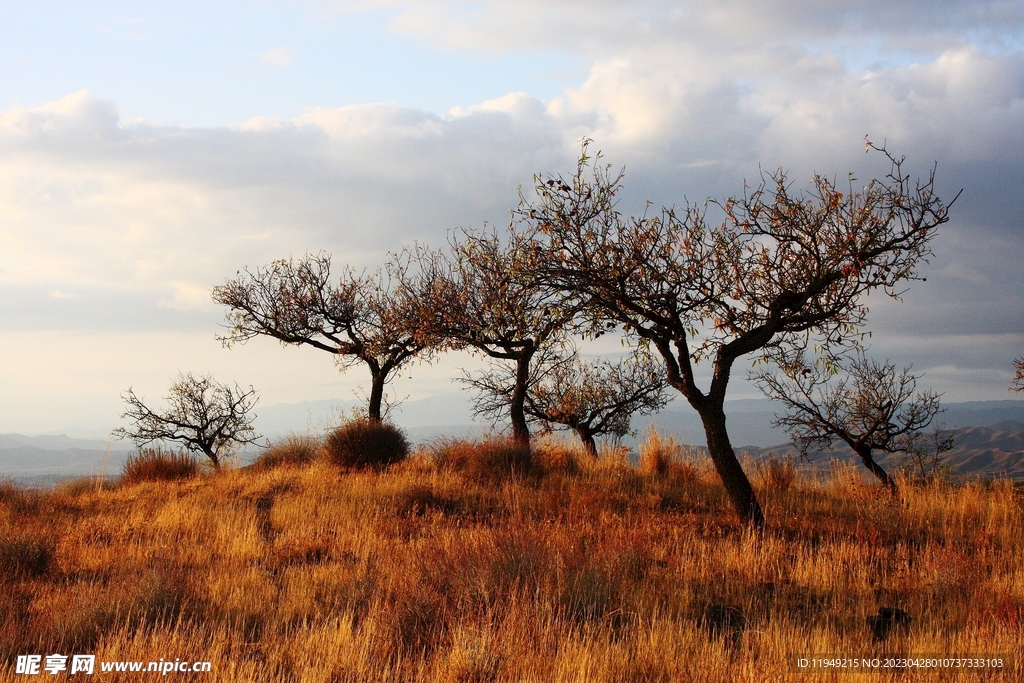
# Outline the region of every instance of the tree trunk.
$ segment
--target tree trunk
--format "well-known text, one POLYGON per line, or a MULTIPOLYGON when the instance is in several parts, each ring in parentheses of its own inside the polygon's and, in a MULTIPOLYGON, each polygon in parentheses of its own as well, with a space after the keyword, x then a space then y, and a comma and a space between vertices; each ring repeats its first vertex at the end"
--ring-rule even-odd
POLYGON ((513 438, 516 442, 528 447, 530 443, 530 435, 525 412, 525 404, 530 363, 533 353, 525 353, 516 360, 516 378, 510 404, 510 416, 513 438))
POLYGON ((593 432, 589 429, 581 426, 573 427, 574 430, 582 441, 585 449, 588 454, 595 458, 598 458, 596 443, 593 432))
POLYGON ((726 415, 722 406, 705 406, 699 413, 705 429, 709 453, 726 491, 735 509, 742 520, 751 526, 759 528, 763 526, 765 521, 762 509, 750 483, 739 462, 731 445, 726 428, 726 415))
POLYGON ((205 455, 209 458, 215 470, 220 470, 220 464, 219 459, 215 451, 208 448, 204 448, 203 451, 205 455))
POLYGON ((859 446, 854 449, 861 458, 863 463, 867 469, 879 479, 881 483, 887 487, 894 495, 898 493, 898 488, 895 482, 885 471, 882 467, 875 462, 872 456, 872 449, 867 446, 859 446))
POLYGON ((368 418, 371 422, 382 423, 382 407, 384 388, 386 378, 386 374, 378 370, 373 372, 368 407, 368 418))

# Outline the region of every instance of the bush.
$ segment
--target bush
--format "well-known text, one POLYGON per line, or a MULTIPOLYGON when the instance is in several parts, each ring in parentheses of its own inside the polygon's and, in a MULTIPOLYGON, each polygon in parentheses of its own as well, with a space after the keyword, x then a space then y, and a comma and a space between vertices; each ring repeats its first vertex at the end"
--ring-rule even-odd
POLYGON ((306 465, 312 463, 316 458, 321 448, 320 440, 307 435, 291 435, 279 442, 272 444, 253 461, 252 467, 262 470, 288 465, 306 465))
POLYGON ((440 467, 460 470, 472 478, 480 480, 490 480, 499 479, 509 476, 525 476, 533 471, 533 456, 528 447, 506 438, 488 438, 478 442, 456 439, 445 439, 435 442, 429 449, 429 454, 440 467))
POLYGON ((325 439, 323 448, 327 459, 339 466, 355 468, 382 468, 405 459, 409 452, 409 444, 403 432, 393 425, 360 418, 347 423, 329 433, 325 439))
POLYGON ((121 484, 133 484, 149 481, 165 481, 185 479, 197 476, 200 472, 200 464, 192 455, 184 452, 167 450, 157 447, 142 449, 128 458, 125 463, 121 480, 121 484))

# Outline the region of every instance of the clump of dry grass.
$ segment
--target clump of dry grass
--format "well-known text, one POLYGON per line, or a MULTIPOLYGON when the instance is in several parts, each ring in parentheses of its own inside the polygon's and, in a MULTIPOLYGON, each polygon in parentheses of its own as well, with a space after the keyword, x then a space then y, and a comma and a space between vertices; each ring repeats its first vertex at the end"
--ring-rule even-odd
POLYGON ((775 492, 786 492, 792 485, 796 477, 796 467, 791 456, 784 459, 775 457, 774 453, 769 453, 767 459, 758 464, 755 469, 757 480, 764 489, 775 492))
MULTIPOLYGON (((767 528, 753 531, 738 523, 710 466, 688 459, 658 476, 620 462, 585 463, 574 471, 533 463, 528 476, 512 476, 523 456, 495 455, 496 444, 448 443, 436 459, 417 455, 391 468, 342 471, 322 460, 300 467, 246 468, 159 486, 32 494, 0 486, 0 539, 14 539, 0 555, 8 571, 0 572, 0 656, 74 651, 96 654, 99 661, 189 658, 214 662, 208 681, 680 681, 789 680, 796 655, 816 653, 901 654, 992 653, 1023 662, 1024 588, 1021 494, 1010 484, 908 487, 897 501, 843 467, 822 479, 800 476, 770 492, 767 528), (866 620, 884 607, 900 608, 913 617, 909 627, 876 644, 866 620), (506 463, 503 476, 482 476, 481 463, 506 463)), ((873 675, 872 681, 903 681, 902 672, 873 675)), ((0 682, 19 680, 9 666, 0 671, 0 682)), ((800 675, 800 681, 835 680, 831 676, 800 675)))
POLYGON ((28 514, 38 512, 46 497, 43 491, 19 487, 9 479, 0 480, 0 505, 16 514, 28 514))
POLYGON ((546 434, 534 439, 531 445, 531 465, 547 475, 578 475, 583 467, 581 463, 593 461, 593 457, 586 452, 581 442, 577 440, 568 442, 551 434, 546 434))
POLYGON ((380 468, 402 461, 408 456, 410 448, 404 433, 396 426, 363 418, 350 421, 330 432, 324 439, 323 450, 328 460, 339 466, 354 468, 380 468))
POLYGON ((502 437, 490 437, 477 442, 461 439, 441 439, 428 446, 427 455, 439 468, 457 470, 469 478, 478 481, 493 481, 505 479, 509 477, 522 477, 532 473, 535 469, 533 454, 530 448, 511 439, 502 437))
POLYGON ((190 454, 182 451, 169 450, 159 447, 143 448, 127 458, 120 481, 124 485, 134 485, 142 482, 171 481, 191 478, 200 475, 201 467, 197 459, 190 454))
POLYGON ((667 439, 660 434, 655 426, 651 423, 639 447, 639 462, 641 470, 650 475, 665 477, 669 472, 673 464, 681 461, 684 451, 683 445, 677 442, 675 436, 669 436, 667 439))
POLYGON ((308 435, 292 435, 272 444, 255 458, 251 466, 256 469, 264 470, 286 465, 302 466, 311 464, 320 454, 323 445, 321 440, 308 435))
POLYGON ((27 528, 13 528, 0 533, 0 574, 13 578, 32 578, 42 576, 52 567, 54 554, 54 543, 35 529, 27 528))

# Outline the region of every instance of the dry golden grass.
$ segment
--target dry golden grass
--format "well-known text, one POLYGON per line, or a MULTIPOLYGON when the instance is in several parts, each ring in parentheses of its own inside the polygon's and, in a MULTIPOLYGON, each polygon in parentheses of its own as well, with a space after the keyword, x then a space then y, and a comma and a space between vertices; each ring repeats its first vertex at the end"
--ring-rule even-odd
POLYGON ((322 440, 308 435, 293 434, 272 444, 258 455, 252 464, 253 469, 266 470, 291 465, 301 466, 310 464, 320 456, 323 445, 322 440))
POLYGON ((192 478, 199 475, 201 470, 199 462, 194 456, 186 452, 167 450, 157 447, 143 448, 136 453, 130 455, 125 463, 120 481, 124 485, 132 485, 147 481, 167 481, 192 478))
MULTIPOLYGON (((211 681, 646 681, 903 680, 899 674, 818 676, 791 673, 794 656, 815 653, 999 653, 1020 663, 1024 588, 1024 513, 1021 496, 1008 482, 952 488, 903 486, 902 500, 894 500, 847 468, 822 481, 767 468, 754 479, 770 522, 761 532, 739 526, 711 469, 703 461, 674 461, 646 472, 608 454, 598 462, 549 442, 540 445, 528 464, 493 442, 474 455, 472 444, 449 442, 441 463, 422 452, 384 471, 344 471, 324 461, 217 472, 182 481, 142 483, 108 489, 79 487, 41 493, 0 485, 0 656, 10 664, 18 654, 97 654, 97 660, 210 660, 214 670, 194 678, 211 681), (913 617, 910 629, 875 645, 865 619, 884 606, 900 607, 913 617), (501 466, 486 477, 480 462, 501 466)), ((140 680, 140 673, 97 675, 97 680, 140 680)), ((973 675, 970 680, 1014 680, 1015 675, 973 675)), ((26 680, 7 665, 0 681, 26 680)), ((955 680, 926 674, 914 680, 955 680)))

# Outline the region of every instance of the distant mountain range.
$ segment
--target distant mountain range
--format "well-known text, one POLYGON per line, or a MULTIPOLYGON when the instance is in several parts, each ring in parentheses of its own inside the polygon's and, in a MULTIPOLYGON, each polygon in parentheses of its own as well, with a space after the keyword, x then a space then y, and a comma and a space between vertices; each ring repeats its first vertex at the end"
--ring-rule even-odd
MULTIPOLYGON (((950 466, 954 474, 983 477, 1007 477, 1024 481, 1024 422, 1005 421, 989 427, 963 427, 957 429, 957 445, 943 456, 942 464, 950 466)), ((810 453, 806 461, 801 461, 804 466, 825 471, 833 460, 846 461, 860 465, 860 458, 847 446, 839 441, 833 451, 822 451, 810 453)), ((798 456, 797 450, 791 443, 783 443, 768 447, 749 446, 739 449, 756 458, 798 456)), ((888 471, 908 463, 904 454, 876 454, 874 459, 888 471)))
MULTIPOLYGON (((961 430, 961 438, 958 447, 946 457, 959 473, 1024 478, 1024 400, 949 403, 938 420, 945 428, 961 430)), ((70 477, 119 473, 132 449, 130 442, 56 435, 31 436, 0 434, 0 475, 29 485, 44 485, 70 477)), ((391 419, 404 429, 413 443, 422 443, 443 436, 477 436, 491 427, 471 420, 471 397, 462 392, 406 403, 394 410, 391 419)), ((771 426, 778 405, 765 399, 727 401, 728 428, 735 447, 759 458, 770 451, 781 455, 793 451, 785 433, 771 426)), ((292 433, 322 433, 339 422, 344 414, 362 405, 356 401, 329 400, 268 406, 258 409, 256 427, 272 439, 292 433)), ((654 416, 640 416, 633 420, 637 436, 624 440, 633 448, 651 423, 664 434, 675 434, 685 445, 704 446, 705 442, 702 424, 694 411, 676 401, 666 410, 654 416)), ((851 452, 838 449, 833 453, 818 454, 817 460, 852 457, 851 452)), ((242 455, 243 462, 256 454, 251 452, 242 455)), ((893 457, 880 458, 890 465, 893 457)))

